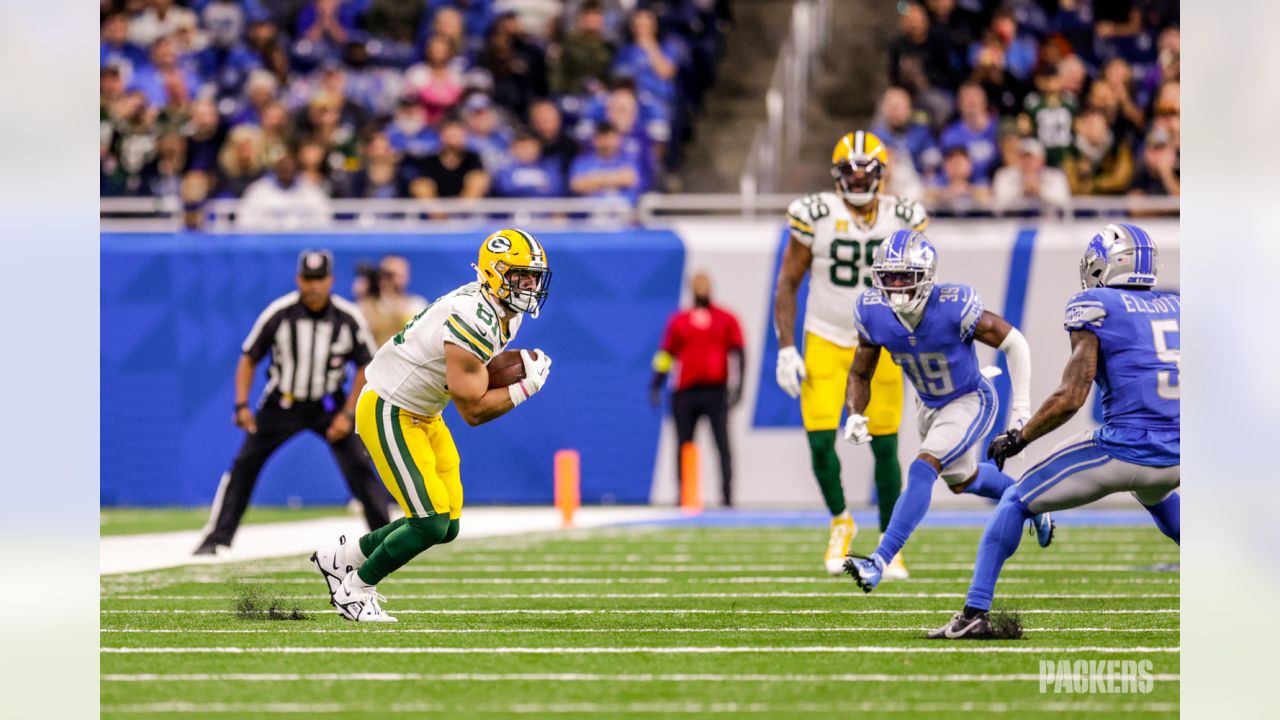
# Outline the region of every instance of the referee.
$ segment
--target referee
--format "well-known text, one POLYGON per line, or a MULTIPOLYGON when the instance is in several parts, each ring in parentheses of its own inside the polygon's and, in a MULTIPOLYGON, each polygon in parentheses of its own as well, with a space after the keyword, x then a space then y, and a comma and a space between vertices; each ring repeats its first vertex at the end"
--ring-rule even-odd
POLYGON ((355 402, 365 383, 364 370, 376 350, 371 336, 354 304, 331 294, 333 257, 327 250, 305 250, 299 255, 296 290, 273 301, 260 315, 244 342, 235 377, 235 424, 248 433, 229 471, 223 475, 214 499, 211 516, 195 555, 213 555, 219 546, 230 546, 262 467, 274 451, 299 432, 309 430, 325 437, 355 498, 361 502, 369 528, 376 529, 388 523, 387 496, 359 439, 352 434, 355 402), (271 352, 268 380, 256 414, 249 407, 248 398, 256 365, 271 352), (355 363, 357 369, 350 394, 344 390, 348 363, 355 363))

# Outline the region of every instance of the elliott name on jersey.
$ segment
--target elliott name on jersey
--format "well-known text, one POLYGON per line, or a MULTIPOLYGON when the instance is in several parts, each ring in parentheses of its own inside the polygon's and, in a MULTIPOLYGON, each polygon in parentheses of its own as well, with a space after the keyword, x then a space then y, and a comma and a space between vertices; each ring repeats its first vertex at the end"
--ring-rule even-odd
POLYGON ((788 207, 788 220, 793 238, 810 248, 812 255, 811 276, 803 329, 840 346, 853 348, 857 343, 857 334, 851 319, 852 308, 863 289, 872 287, 871 264, 881 242, 898 229, 924 230, 928 223, 928 217, 922 203, 881 193, 871 201, 876 205, 868 224, 864 224, 858 215, 852 212, 839 195, 831 192, 821 192, 797 199, 788 207))

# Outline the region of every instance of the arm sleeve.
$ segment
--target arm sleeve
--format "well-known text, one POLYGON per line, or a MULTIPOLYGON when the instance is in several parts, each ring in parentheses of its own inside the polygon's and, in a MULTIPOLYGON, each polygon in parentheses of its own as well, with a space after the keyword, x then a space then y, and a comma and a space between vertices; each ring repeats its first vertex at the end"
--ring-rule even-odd
POLYGON ((792 238, 809 248, 814 240, 814 223, 808 208, 801 198, 790 203, 787 213, 787 218, 792 238))
POLYGON ((1065 313, 1064 327, 1067 331, 1097 329, 1101 327, 1106 314, 1106 309, 1102 301, 1087 291, 1076 295, 1068 302, 1065 313))
POLYGON ((1015 417, 1026 417, 1030 415, 1030 394, 1031 362, 1029 346, 1025 338, 1017 328, 1012 328, 998 349, 1005 354, 1011 385, 1011 406, 1015 417))

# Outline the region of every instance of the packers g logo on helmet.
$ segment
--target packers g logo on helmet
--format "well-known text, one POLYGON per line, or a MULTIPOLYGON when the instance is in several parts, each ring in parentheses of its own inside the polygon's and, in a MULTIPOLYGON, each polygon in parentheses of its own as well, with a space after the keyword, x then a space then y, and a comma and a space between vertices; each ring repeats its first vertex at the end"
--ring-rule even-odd
POLYGON ((521 229, 507 228, 496 232, 487 237, 481 246, 476 268, 480 280, 493 296, 513 311, 532 314, 536 318, 547 297, 551 275, 545 250, 533 236, 521 229))
POLYGON ((500 234, 496 233, 491 235, 486 244, 487 249, 492 252, 501 254, 510 250, 512 246, 510 240, 500 234))
POLYGON ((873 133, 857 130, 842 137, 835 146, 832 157, 832 173, 838 193, 853 206, 863 206, 873 201, 878 191, 883 174, 888 164, 888 153, 882 141, 873 133))

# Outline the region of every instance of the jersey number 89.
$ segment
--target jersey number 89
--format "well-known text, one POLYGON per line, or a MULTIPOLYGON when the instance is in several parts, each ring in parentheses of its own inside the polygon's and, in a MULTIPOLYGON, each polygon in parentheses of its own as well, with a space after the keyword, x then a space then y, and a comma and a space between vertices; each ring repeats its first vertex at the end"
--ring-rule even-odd
POLYGON ((844 287, 856 287, 861 279, 863 286, 870 288, 873 284, 869 271, 863 276, 862 269, 870 270, 877 249, 882 241, 877 239, 867 241, 864 246, 856 240, 837 238, 831 242, 830 256, 833 262, 830 269, 829 276, 832 284, 844 287))

